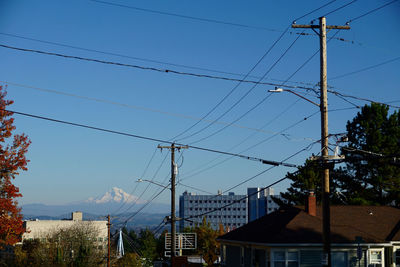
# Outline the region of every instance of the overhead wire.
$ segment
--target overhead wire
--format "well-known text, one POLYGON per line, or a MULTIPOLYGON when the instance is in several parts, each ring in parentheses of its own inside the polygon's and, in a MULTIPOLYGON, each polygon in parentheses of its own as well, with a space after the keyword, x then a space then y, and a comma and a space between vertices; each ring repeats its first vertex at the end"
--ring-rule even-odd
MULTIPOLYGON (((284 81, 283 85, 287 82, 311 60, 319 51, 319 49, 301 65, 297 68, 295 72, 294 72, 284 81)), ((216 164, 212 165, 212 168, 217 166, 232 158, 228 158, 224 160, 223 161, 216 164)), ((186 178, 192 177, 201 173, 205 170, 207 170, 208 169, 203 169, 203 170, 196 172, 193 176, 193 174, 186 178)), ((268 138, 262 141, 257 144, 258 145, 270 139, 271 138, 268 138)), ((337 32, 332 36, 330 38, 328 41, 329 42, 339 31, 335 31, 337 32)), ((249 147, 246 151, 254 147, 256 146, 249 147)), ((314 116, 317 112, 315 113, 308 117, 314 116)), ((292 127, 298 124, 299 123, 295 123, 292 127)), ((311 88, 309 89, 312 91, 315 89, 311 88)), ((305 120, 308 118, 306 117, 304 120, 305 120)), ((266 125, 262 127, 263 129, 266 125)), ((279 132, 282 133, 283 131, 279 132)), ((211 162, 214 161, 213 159, 211 162)), ((297 102, 296 100, 295 104, 297 102)), ((273 137, 276 135, 272 136, 273 137)))
MULTIPOLYGON (((290 75, 283 83, 283 87, 286 83, 288 81, 296 74, 307 64, 308 64, 315 55, 319 53, 320 49, 318 49, 315 53, 304 62, 301 66, 297 68, 295 72, 290 75)), ((254 106, 251 108, 246 112, 232 122, 231 124, 235 123, 244 117, 260 105, 267 99, 271 96, 272 92, 266 96, 254 106)), ((215 135, 229 127, 230 125, 228 124, 222 128, 205 137, 204 137, 193 142, 190 143, 194 144, 200 142, 206 139, 215 135)), ((339 31, 336 31, 336 32, 333 36, 329 38, 328 42, 332 40, 332 38, 336 36, 339 31)), ((296 38, 296 39, 288 49, 290 49, 295 42, 296 42, 298 38, 296 38)), ((258 84, 255 84, 252 89, 257 85, 258 84)), ((288 51, 287 49, 283 55, 288 51)), ((278 62, 282 57, 278 59, 278 62)), ((219 117, 217 120, 221 119, 219 117)), ((267 73, 271 70, 272 69, 270 69, 267 73)))
MULTIPOLYGON (((248 199, 248 197, 259 193, 260 192, 277 184, 287 179, 287 176, 283 177, 284 178, 279 179, 265 187, 262 188, 251 194, 249 194, 242 198, 236 200, 232 200, 231 203, 229 203, 220 207, 214 208, 208 211, 204 212, 200 214, 193 215, 186 217, 180 219, 188 219, 201 217, 208 214, 218 211, 235 204, 240 202, 241 201, 248 199)), ((260 175, 262 174, 261 172, 260 175)))
POLYGON ((315 12, 337 1, 335 0, 333 0, 329 2, 313 10, 312 10, 309 12, 295 19, 294 22, 295 22, 315 12))
MULTIPOLYGON (((178 75, 188 76, 202 78, 221 80, 246 83, 276 86, 282 86, 282 84, 276 83, 266 82, 262 82, 251 80, 246 80, 221 76, 202 74, 190 72, 186 72, 170 69, 151 67, 134 64, 130 64, 118 62, 90 58, 70 55, 39 50, 23 48, 1 44, 0 42, 0 47, 13 50, 26 52, 35 53, 43 55, 53 56, 84 61, 93 62, 102 64, 111 65, 122 67, 127 67, 137 69, 157 72, 162 73, 170 73, 178 75)), ((307 89, 307 87, 299 86, 293 86, 287 85, 284 87, 291 88, 302 88, 307 89)))
MULTIPOLYGON (((154 158, 157 151, 157 147, 152 154, 152 155, 145 168, 140 178, 144 178, 147 171, 154 158)), ((118 209, 117 209, 113 212, 110 214, 115 214, 125 206, 127 202, 125 201, 120 205, 118 209)), ((139 183, 135 183, 135 187, 134 188, 130 193, 131 196, 134 196, 134 194, 136 191, 136 190, 139 185, 139 183)))
POLYGON ((121 4, 113 3, 105 1, 97 0, 88 0, 90 1, 104 4, 112 6, 116 6, 134 10, 150 13, 162 15, 171 16, 187 19, 218 24, 226 25, 244 28, 262 30, 266 30, 275 32, 280 30, 258 26, 255 26, 237 23, 233 22, 229 22, 220 20, 205 18, 179 14, 177 13, 166 12, 152 9, 136 7, 136 6, 125 5, 121 4))
MULTIPOLYGON (((229 92, 228 94, 227 94, 212 108, 202 117, 202 119, 197 122, 184 130, 174 137, 172 139, 174 140, 192 129, 196 126, 213 112, 239 87, 242 83, 250 74, 262 61, 272 50, 276 45, 282 38, 284 34, 290 28, 288 27, 285 32, 280 35, 277 39, 267 50, 263 55, 256 63, 247 73, 243 78, 243 79, 236 84, 229 92)), ((218 120, 223 117, 221 115, 220 118, 216 120, 213 120, 213 122, 218 121, 218 120)), ((203 130, 200 130, 189 136, 191 136, 203 130)), ((180 140, 186 139, 188 137, 184 137, 179 139, 180 140)), ((246 93, 250 93, 251 89, 246 93)), ((260 81, 264 78, 260 78, 259 81, 260 81)))
POLYGON ((166 153, 165 157, 164 158, 155 172, 151 180, 147 185, 135 202, 130 205, 123 213, 125 213, 132 209, 137 203, 139 199, 143 198, 142 197, 151 185, 151 182, 153 182, 158 173, 165 162, 166 159, 169 154, 170 153, 166 153))
POLYGON ((400 59, 400 57, 396 57, 396 58, 391 59, 377 64, 360 69, 347 73, 335 76, 331 78, 328 78, 328 80, 333 80, 345 77, 369 70, 374 68, 379 67, 386 64, 396 61, 400 59))
MULTIPOLYGON (((273 135, 256 143, 256 144, 246 148, 246 149, 242 150, 238 153, 242 153, 248 151, 257 146, 258 146, 267 141, 278 135, 280 135, 289 129, 290 129, 296 126, 310 118, 318 113, 320 111, 317 111, 302 119, 292 124, 273 135)), ((199 175, 199 174, 209 170, 224 163, 233 158, 232 156, 231 156, 209 167, 205 167, 199 171, 197 171, 193 174, 187 175, 189 176, 185 176, 182 180, 186 180, 192 177, 199 175)), ((233 150, 236 147, 252 137, 254 135, 252 134, 244 139, 239 144, 228 150, 229 151, 233 150)), ((219 157, 207 163, 207 165, 215 161, 215 160, 219 158, 219 157)), ((271 122, 269 122, 265 125, 267 125, 271 122)))
MULTIPOLYGON (((207 136, 193 142, 191 143, 197 143, 215 135, 224 130, 231 125, 235 123, 241 119, 249 113, 260 105, 266 100, 270 97, 271 93, 266 97, 265 97, 254 106, 248 111, 237 119, 222 128, 207 136)), ((282 59, 298 40, 299 39, 301 35, 298 35, 295 39, 284 52, 270 67, 263 75, 257 82, 261 82, 272 70, 282 59)), ((258 84, 259 83, 256 83, 240 98, 215 120, 216 121, 220 120, 223 117, 241 102, 246 97, 255 89, 258 84)), ((185 137, 179 139, 179 140, 183 140, 194 136, 210 127, 212 124, 209 123, 204 127, 194 133, 191 134, 185 137)))
POLYGON ((168 188, 166 187, 165 187, 157 193, 145 204, 138 210, 135 212, 130 216, 122 223, 117 224, 120 225, 126 225, 128 221, 129 221, 134 218, 138 214, 145 208, 155 199, 168 188))
MULTIPOLYGON (((136 60, 171 66, 184 68, 204 71, 230 75, 243 77, 246 74, 242 73, 238 73, 220 70, 189 65, 169 62, 140 57, 132 56, 124 54, 104 51, 96 49, 92 49, 79 46, 75 46, 58 42, 50 41, 39 39, 13 34, 1 32, 0 31, 0 35, 22 39, 52 45, 69 48, 79 50, 107 55, 136 60)), ((295 81, 291 81, 291 83, 307 85, 313 85, 306 82, 295 81)), ((335 39, 348 42, 355 43, 355 41, 350 40, 346 40, 342 38, 335 38, 335 39)), ((248 75, 249 78, 261 78, 258 76, 248 75)), ((278 79, 270 78, 271 81, 282 81, 278 79)), ((296 33, 300 34, 299 32, 296 33)), ((302 34, 305 35, 305 33, 302 34)))
MULTIPOLYGON (((232 78, 225 77, 221 76, 216 76, 200 74, 183 72, 175 71, 176 70, 163 69, 127 64, 116 62, 107 61, 88 58, 67 55, 37 50, 21 48, 0 44, 0 47, 26 52, 30 52, 61 57, 69 58, 74 59, 93 62, 105 64, 115 65, 125 67, 138 68, 138 69, 154 71, 165 73, 172 73, 181 75, 185 75, 202 78, 206 78, 239 82, 237 81, 241 81, 244 83, 249 83, 275 86, 293 89, 298 89, 313 90, 309 87, 284 85, 275 83, 263 82, 259 82, 251 80, 243 80, 232 78)), ((368 99, 363 99, 363 101, 372 102, 376 102, 368 99)), ((332 90, 328 90, 328 92, 333 93, 338 93, 332 90)), ((347 96, 341 95, 347 97, 351 97, 356 98, 355 96, 345 95, 347 96)), ((398 106, 392 106, 397 107, 398 106)))
MULTIPOLYGON (((141 106, 133 105, 115 101, 99 98, 89 97, 81 95, 69 93, 57 90, 52 89, 48 89, 30 85, 16 83, 4 80, 0 80, 0 83, 4 83, 8 85, 11 85, 19 87, 27 88, 43 92, 56 94, 64 96, 72 97, 80 99, 102 103, 129 108, 147 111, 175 117, 198 121, 202 118, 199 117, 195 117, 183 114, 170 112, 141 106)), ((253 131, 267 133, 269 134, 274 132, 272 132, 246 126, 245 125, 233 124, 232 127, 236 127, 238 128, 245 129, 253 131)), ((227 125, 229 122, 219 121, 215 124, 227 125)), ((206 122, 212 122, 212 120, 203 120, 206 122)))
POLYGON ((352 22, 370 14, 385 7, 394 3, 398 1, 399 0, 394 0, 392 1, 380 6, 365 13, 347 21, 346 24, 350 24, 352 22))
POLYGON ((326 13, 322 16, 320 17, 325 17, 338 11, 352 4, 357 1, 359 0, 353 0, 349 2, 331 11, 327 13, 326 13))
MULTIPOLYGON (((179 145, 183 146, 185 144, 176 143, 165 140, 158 139, 149 137, 132 134, 126 133, 119 131, 111 130, 92 126, 60 120, 51 118, 17 111, 13 110, 5 109, 0 109, 9 112, 19 115, 54 122, 74 126, 84 128, 115 134, 125 136, 156 142, 161 143, 166 143, 179 145)), ((187 145, 189 149, 190 148, 198 150, 229 155, 234 155, 241 158, 254 161, 258 161, 264 164, 281 165, 289 167, 296 167, 296 164, 282 163, 275 161, 267 160, 255 157, 243 155, 212 149, 197 146, 187 145)))
MULTIPOLYGON (((261 175, 266 173, 276 167, 277 166, 272 166, 252 176, 229 188, 222 191, 221 194, 223 194, 229 192, 229 191, 234 189, 260 176, 261 175)), ((292 158, 305 151, 307 151, 311 149, 313 145, 321 141, 319 140, 309 144, 305 147, 302 149, 292 154, 283 160, 284 161, 286 161, 292 158)), ((218 197, 220 195, 218 194, 216 195, 215 195, 209 200, 212 200, 218 197)), ((195 205, 194 208, 199 206, 199 204, 197 205, 195 205)))

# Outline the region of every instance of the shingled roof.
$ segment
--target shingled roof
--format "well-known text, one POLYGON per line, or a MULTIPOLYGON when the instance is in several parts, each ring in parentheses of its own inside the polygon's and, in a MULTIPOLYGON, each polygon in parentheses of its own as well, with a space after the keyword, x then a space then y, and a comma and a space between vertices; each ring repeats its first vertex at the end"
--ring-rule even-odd
MULTIPOLYGON (((322 223, 321 208, 318 206, 316 216, 311 216, 300 207, 291 207, 273 212, 219 237, 217 240, 222 241, 227 241, 266 244, 275 243, 280 244, 295 243, 322 243, 322 223)), ((331 243, 354 243, 356 236, 360 236, 366 243, 383 243, 391 241, 400 241, 400 209, 386 206, 331 206, 331 243)))

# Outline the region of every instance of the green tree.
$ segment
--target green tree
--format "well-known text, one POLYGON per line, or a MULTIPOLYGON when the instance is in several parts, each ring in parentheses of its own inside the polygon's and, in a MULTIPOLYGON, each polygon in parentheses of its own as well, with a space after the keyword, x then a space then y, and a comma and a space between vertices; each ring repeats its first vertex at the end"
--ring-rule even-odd
MULTIPOLYGON (((384 105, 374 103, 364 106, 352 121, 348 121, 346 126, 348 141, 347 146, 343 147, 341 152, 345 157, 345 166, 330 170, 330 180, 331 200, 333 204, 343 203, 357 205, 391 205, 400 206, 400 166, 393 163, 393 158, 399 158, 400 148, 400 113, 396 111, 389 115, 389 108, 384 105)), ((286 193, 280 195, 291 204, 304 204, 309 190, 315 190, 318 200, 320 200, 321 184, 321 168, 316 161, 306 161, 304 166, 299 167, 296 173, 288 173, 288 177, 292 182, 286 193)))
POLYGON ((217 259, 220 252, 220 244, 216 240, 216 239, 224 229, 220 227, 219 231, 212 228, 209 222, 207 222, 206 217, 203 217, 202 224, 195 226, 194 230, 197 235, 197 241, 198 253, 200 253, 207 264, 207 266, 213 266, 213 264, 217 259))
POLYGON ((147 266, 152 266, 152 262, 158 257, 157 248, 157 242, 156 237, 155 237, 153 232, 148 229, 145 229, 140 231, 138 239, 138 242, 141 256, 145 259, 144 265, 147 266))
POLYGON ((82 222, 68 228, 59 229, 49 234, 45 239, 25 240, 22 245, 17 250, 14 266, 96 266, 104 264, 106 250, 105 250, 103 242, 98 240, 98 229, 88 222, 82 222))
POLYGON ((341 185, 350 202, 362 204, 385 205, 390 204, 400 206, 400 167, 391 163, 393 157, 399 156, 400 148, 400 113, 396 111, 389 115, 389 106, 373 103, 370 105, 365 105, 353 120, 347 122, 347 126, 348 146, 342 149, 342 154, 346 155, 346 169, 352 179, 341 185))
MULTIPOLYGON (((289 204, 304 205, 310 191, 314 191, 318 202, 321 201, 322 181, 322 166, 316 161, 307 160, 303 166, 300 166, 296 172, 287 174, 288 179, 292 181, 290 187, 286 190, 288 191, 280 194, 289 204)), ((339 169, 330 170, 330 177, 331 181, 330 186, 330 192, 336 192, 340 189, 340 185, 347 175, 347 173, 341 168, 337 168, 339 169)), ((340 195, 335 194, 331 194, 331 201, 335 204, 339 204, 343 202, 340 195)), ((279 204, 284 204, 284 203, 275 198, 274 200, 279 204)))
POLYGON ((122 258, 118 259, 115 265, 113 266, 124 267, 142 267, 142 264, 139 255, 135 253, 129 252, 130 253, 126 253, 122 258))

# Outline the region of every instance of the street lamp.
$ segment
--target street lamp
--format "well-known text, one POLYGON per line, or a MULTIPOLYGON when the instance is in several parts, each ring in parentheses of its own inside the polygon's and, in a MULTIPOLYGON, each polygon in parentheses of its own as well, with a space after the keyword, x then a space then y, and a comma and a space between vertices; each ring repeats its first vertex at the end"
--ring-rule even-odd
POLYGON ((275 89, 268 90, 268 92, 275 93, 285 92, 289 92, 309 102, 319 107, 320 107, 320 105, 305 97, 293 91, 288 89, 284 89, 279 87, 275 87, 275 89))
POLYGON ((321 73, 321 88, 320 105, 295 92, 288 89, 284 89, 277 87, 273 90, 268 90, 268 92, 274 93, 285 92, 289 92, 319 107, 321 114, 321 145, 322 157, 312 157, 311 160, 318 160, 322 162, 323 168, 322 199, 322 232, 323 238, 324 252, 322 260, 323 265, 331 266, 331 254, 330 221, 330 187, 328 162, 335 162, 335 160, 340 160, 345 157, 337 155, 330 156, 328 150, 328 122, 327 103, 327 99, 326 68, 323 76, 321 73))

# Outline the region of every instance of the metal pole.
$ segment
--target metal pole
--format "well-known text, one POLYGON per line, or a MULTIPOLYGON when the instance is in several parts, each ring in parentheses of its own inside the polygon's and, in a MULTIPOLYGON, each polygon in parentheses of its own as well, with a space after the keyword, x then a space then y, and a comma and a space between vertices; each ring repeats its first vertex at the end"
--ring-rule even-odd
POLYGON ((173 267, 175 254, 176 252, 175 237, 176 233, 175 222, 176 218, 175 217, 175 145, 174 142, 171 146, 171 262, 173 267))
POLYGON ((327 162, 329 152, 328 149, 328 116, 327 93, 327 56, 326 33, 326 18, 322 16, 319 20, 320 40, 320 100, 321 122, 321 148, 322 154, 323 174, 322 185, 323 189, 322 196, 322 205, 323 227, 323 266, 331 266, 331 261, 330 218, 330 191, 329 170, 327 162))
POLYGON ((111 227, 110 219, 110 215, 107 216, 108 222, 107 221, 108 235, 108 247, 107 262, 107 267, 110 267, 110 225, 111 227))

